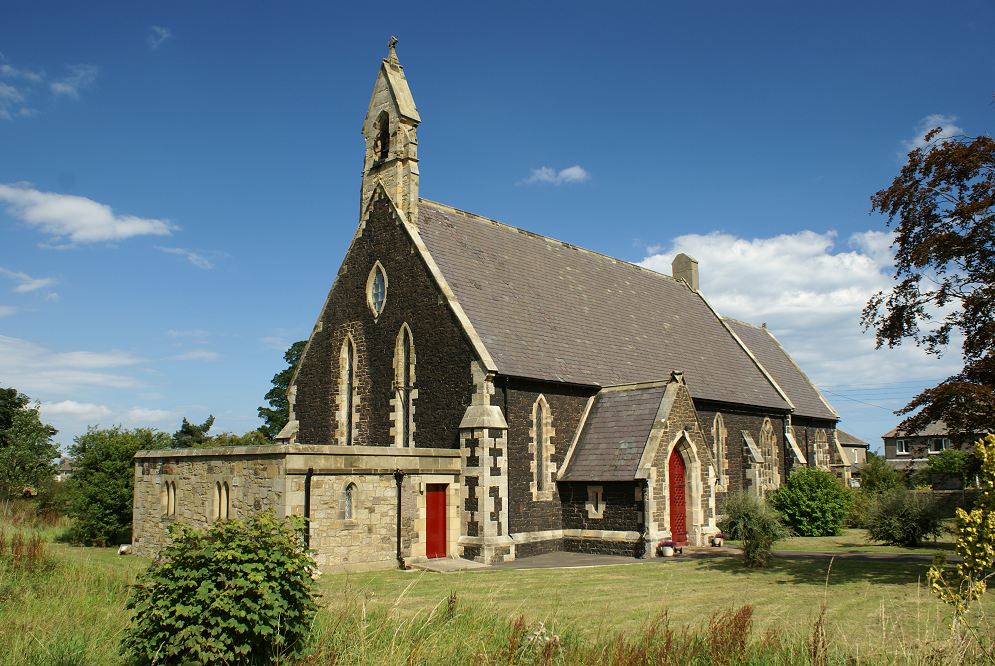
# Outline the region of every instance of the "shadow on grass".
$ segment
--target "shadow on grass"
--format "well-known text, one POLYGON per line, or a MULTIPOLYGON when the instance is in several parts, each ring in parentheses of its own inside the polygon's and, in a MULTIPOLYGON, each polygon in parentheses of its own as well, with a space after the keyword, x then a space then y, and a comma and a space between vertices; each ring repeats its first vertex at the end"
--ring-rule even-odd
POLYGON ((721 572, 734 575, 776 577, 779 584, 791 584, 824 586, 829 571, 829 584, 863 582, 897 585, 914 584, 920 581, 925 582, 929 562, 897 561, 873 561, 850 559, 833 559, 830 567, 830 559, 772 558, 769 566, 763 570, 746 568, 741 557, 702 559, 701 569, 721 572))

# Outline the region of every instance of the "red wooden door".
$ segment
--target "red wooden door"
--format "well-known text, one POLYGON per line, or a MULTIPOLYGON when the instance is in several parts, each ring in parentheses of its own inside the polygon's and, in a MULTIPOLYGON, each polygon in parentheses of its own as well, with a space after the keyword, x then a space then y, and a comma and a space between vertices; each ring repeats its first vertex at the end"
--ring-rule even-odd
POLYGON ((428 484, 426 492, 426 554, 428 558, 446 557, 446 496, 447 484, 428 484))
POLYGON ((669 503, 672 540, 681 545, 687 541, 686 500, 685 480, 686 468, 683 458, 678 451, 674 450, 671 455, 668 466, 669 478, 669 503))

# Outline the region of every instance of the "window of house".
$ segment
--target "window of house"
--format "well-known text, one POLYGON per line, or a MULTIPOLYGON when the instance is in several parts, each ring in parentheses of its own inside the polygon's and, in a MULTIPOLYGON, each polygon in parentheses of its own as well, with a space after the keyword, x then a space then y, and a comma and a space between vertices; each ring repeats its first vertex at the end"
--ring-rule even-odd
POLYGON ((353 445, 355 392, 355 348, 351 337, 347 336, 343 343, 340 355, 339 418, 338 440, 341 445, 349 446, 353 445))
POLYGON ((712 432, 713 440, 713 457, 715 462, 715 466, 717 483, 721 485, 724 481, 726 473, 726 462, 725 458, 726 440, 726 431, 722 414, 718 413, 714 416, 712 432))
POLYGON ((414 400, 418 394, 415 388, 415 350, 410 330, 406 324, 401 327, 397 338, 394 363, 395 373, 394 385, 395 389, 394 408, 394 440, 396 446, 414 446, 414 400))
POLYGON ((388 289, 388 282, 386 272, 378 260, 371 270, 367 284, 367 302, 369 307, 375 318, 379 317, 384 308, 388 289))
POLYGON ((345 489, 344 496, 344 518, 347 520, 354 520, 354 506, 356 491, 356 485, 350 482, 345 489))
POLYGON ((896 453, 899 455, 908 455, 910 452, 910 448, 908 440, 898 439, 896 442, 896 453))
POLYGON ((553 451, 551 440, 553 434, 551 410, 544 396, 540 395, 533 406, 532 440, 530 450, 533 456, 533 487, 535 499, 552 499, 551 476, 553 471, 551 463, 551 458, 553 451))
POLYGON ((948 438, 931 438, 929 445, 929 453, 939 453, 948 448, 948 438))

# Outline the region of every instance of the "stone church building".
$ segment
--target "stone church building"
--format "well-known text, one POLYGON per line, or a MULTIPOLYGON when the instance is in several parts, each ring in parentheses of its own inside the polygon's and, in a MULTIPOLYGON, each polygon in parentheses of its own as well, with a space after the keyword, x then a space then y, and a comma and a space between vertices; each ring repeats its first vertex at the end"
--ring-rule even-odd
POLYGON ((362 130, 365 146, 359 224, 314 326, 289 391, 291 419, 274 446, 143 451, 135 459, 134 551, 152 556, 163 546, 171 520, 201 525, 262 510, 309 518, 308 541, 325 570, 401 566, 429 558, 459 557, 492 563, 558 550, 649 556, 660 538, 702 546, 714 532, 723 496, 741 490, 763 495, 778 487, 794 467, 808 465, 843 471, 849 464, 836 436, 838 416, 765 327, 722 318, 698 290, 698 262, 678 254, 670 276, 420 197, 417 129, 421 120, 392 43, 378 74, 362 130))

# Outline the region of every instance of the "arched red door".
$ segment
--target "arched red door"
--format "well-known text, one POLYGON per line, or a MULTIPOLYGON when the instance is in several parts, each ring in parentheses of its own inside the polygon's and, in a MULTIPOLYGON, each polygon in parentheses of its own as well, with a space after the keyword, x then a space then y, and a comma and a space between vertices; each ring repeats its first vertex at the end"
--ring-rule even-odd
POLYGON ((685 483, 686 466, 681 454, 675 449, 670 456, 668 467, 670 524, 672 536, 672 540, 679 544, 684 544, 687 540, 686 497, 685 483))

